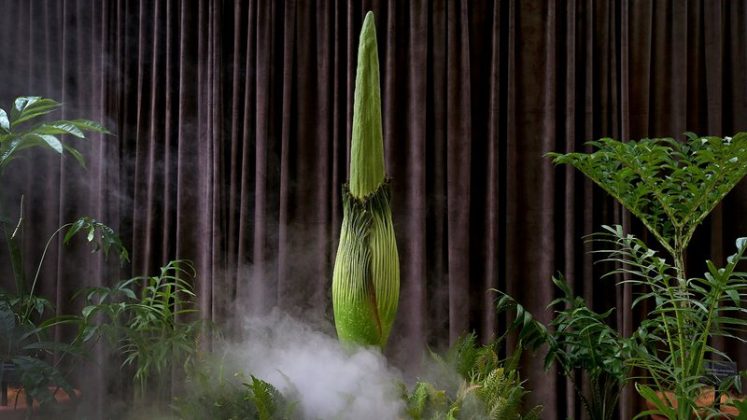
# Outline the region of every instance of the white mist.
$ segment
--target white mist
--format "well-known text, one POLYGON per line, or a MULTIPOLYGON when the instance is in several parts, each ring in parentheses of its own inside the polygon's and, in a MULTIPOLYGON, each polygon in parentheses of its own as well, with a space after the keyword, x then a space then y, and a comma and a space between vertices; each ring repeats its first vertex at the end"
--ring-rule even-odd
POLYGON ((399 395, 398 383, 402 381, 401 374, 389 366, 385 358, 379 351, 372 349, 347 350, 342 348, 337 339, 279 311, 274 311, 266 317, 245 319, 244 326, 246 339, 242 343, 229 345, 226 357, 244 372, 255 376, 270 383, 290 399, 298 401, 299 414, 305 419, 350 419, 373 420, 398 419, 404 411, 404 405, 399 395))

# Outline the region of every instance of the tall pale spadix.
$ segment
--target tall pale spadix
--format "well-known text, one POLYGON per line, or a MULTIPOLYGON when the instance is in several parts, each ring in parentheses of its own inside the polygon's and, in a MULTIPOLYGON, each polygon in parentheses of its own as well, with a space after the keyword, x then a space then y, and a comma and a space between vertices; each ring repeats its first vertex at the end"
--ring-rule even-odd
POLYGON ((385 174, 381 114, 378 59, 374 16, 370 11, 365 18, 360 35, 354 104, 349 183, 343 187, 343 199, 344 213, 338 250, 333 273, 332 294, 335 321, 338 337, 344 342, 385 347, 397 310, 399 294, 399 261, 390 208, 390 189, 385 174))

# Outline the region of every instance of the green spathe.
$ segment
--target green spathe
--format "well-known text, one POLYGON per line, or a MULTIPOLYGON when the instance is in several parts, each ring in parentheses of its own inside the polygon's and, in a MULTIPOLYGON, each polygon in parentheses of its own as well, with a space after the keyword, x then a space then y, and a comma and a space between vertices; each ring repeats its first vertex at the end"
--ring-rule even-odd
POLYGON ((377 49, 373 14, 368 12, 361 32, 355 94, 354 115, 351 145, 350 178, 349 184, 343 187, 343 219, 338 250, 333 273, 332 296, 336 330, 341 341, 363 345, 385 347, 397 309, 399 294, 399 261, 390 208, 390 188, 385 176, 379 84, 377 49))
POLYGON ((352 195, 357 198, 362 199, 369 195, 374 193, 385 180, 385 172, 381 112, 378 54, 374 17, 372 12, 367 12, 360 35, 355 91, 351 151, 349 188, 352 195))

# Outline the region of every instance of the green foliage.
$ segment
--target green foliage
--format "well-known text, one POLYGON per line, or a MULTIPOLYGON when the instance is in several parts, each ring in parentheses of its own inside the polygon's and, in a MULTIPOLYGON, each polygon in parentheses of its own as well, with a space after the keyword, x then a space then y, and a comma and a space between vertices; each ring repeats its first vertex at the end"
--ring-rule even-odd
MULTIPOLYGON (((0 178, 10 163, 22 156, 22 152, 29 149, 45 148, 61 155, 66 153, 76 159, 81 166, 85 166, 85 161, 80 151, 67 142, 63 142, 64 136, 68 135, 81 140, 86 139, 86 133, 109 133, 100 123, 82 119, 72 120, 38 121, 43 117, 59 108, 61 104, 51 99, 34 96, 18 97, 14 102, 9 115, 4 109, 0 109, 0 178)), ((4 202, 0 201, 0 226, 2 227, 10 255, 11 266, 18 294, 29 294, 27 288, 19 235, 22 230, 23 220, 23 196, 21 202, 21 214, 17 222, 11 222, 4 211, 6 206, 4 202)))
POLYGON ((739 133, 732 137, 699 137, 692 133, 687 133, 688 141, 683 143, 669 138, 622 142, 608 138, 588 143, 597 149, 591 153, 548 154, 556 164, 569 164, 577 168, 616 199, 642 222, 668 252, 677 260, 677 254, 686 249, 695 229, 712 210, 747 173, 747 133, 739 133))
MULTIPOLYGON (((646 292, 634 299, 633 308, 645 301, 656 302, 655 306, 638 328, 633 337, 636 341, 632 358, 628 361, 632 366, 643 368, 659 390, 672 390, 677 402, 677 411, 663 410, 661 414, 671 419, 686 418, 694 410, 697 399, 703 391, 704 361, 709 355, 729 360, 729 356, 708 344, 712 337, 724 336, 747 342, 739 333, 744 332, 747 322, 742 317, 747 311, 740 303, 747 295, 747 273, 737 271, 737 264, 747 259, 744 255, 747 250, 747 238, 739 238, 736 242, 736 253, 728 257, 726 267, 718 268, 712 261, 707 261, 708 271, 701 277, 694 277, 687 280, 685 289, 681 288, 675 274, 675 269, 640 240, 629 234, 624 234, 620 226, 610 227, 605 226, 606 233, 598 234, 598 240, 610 245, 610 249, 601 251, 608 255, 607 260, 619 263, 621 268, 609 274, 628 274, 630 284, 645 286, 646 292)), ((644 397, 659 406, 663 404, 661 397, 644 385, 639 384, 638 389, 644 397)))
MULTIPOLYGON (((82 351, 80 333, 69 344, 51 341, 51 330, 64 325, 80 327, 80 318, 73 316, 46 316, 55 311, 49 300, 36 295, 36 287, 46 254, 57 235, 67 229, 64 242, 69 243, 78 232, 85 231, 94 251, 101 249, 106 253, 113 248, 123 260, 127 260, 127 253, 118 238, 111 229, 91 218, 82 218, 73 223, 63 225, 51 235, 45 246, 30 287, 26 280, 21 243, 24 224, 23 211, 22 195, 18 221, 11 221, 4 211, 4 203, 0 201, 0 226, 3 230, 10 256, 11 267, 16 287, 15 293, 0 289, 0 362, 11 362, 12 370, 17 374, 16 382, 23 387, 30 401, 35 400, 46 406, 55 401, 49 385, 61 387, 71 398, 75 395, 60 369, 60 362, 68 355, 79 356, 82 351)), ((81 152, 63 139, 68 135, 80 140, 85 139, 87 133, 109 133, 100 124, 85 119, 71 120, 42 121, 44 117, 59 108, 60 104, 53 100, 34 96, 16 98, 9 113, 0 108, 0 176, 6 172, 13 161, 23 156, 24 151, 37 148, 49 149, 60 155, 71 155, 80 165, 86 166, 81 152)), ((10 373, 3 368, 0 376, 10 373)))
POLYGON ((745 239, 737 239, 737 253, 729 257, 727 267, 719 268, 707 260, 708 272, 701 278, 690 278, 686 275, 684 260, 688 245, 696 228, 704 219, 747 173, 747 133, 739 133, 731 137, 701 137, 687 132, 687 141, 679 142, 672 139, 647 139, 627 142, 605 139, 589 143, 595 150, 590 153, 549 154, 556 163, 570 164, 581 171, 612 196, 641 221, 671 257, 671 263, 633 236, 624 234, 621 227, 604 227, 605 231, 595 238, 611 246, 601 252, 620 268, 610 273, 625 275, 631 284, 642 286, 646 291, 635 298, 634 307, 645 301, 654 307, 631 338, 629 365, 643 369, 659 391, 643 383, 637 383, 638 392, 658 408, 653 411, 672 419, 690 419, 702 390, 703 362, 707 355, 729 358, 709 345, 709 338, 721 335, 742 339, 737 335, 747 324, 738 317, 743 311, 741 303, 745 283, 744 275, 736 270, 736 263, 743 258, 745 239), (661 390, 672 390, 677 407, 673 408, 661 395, 661 390))
POLYGON ((88 216, 83 216, 74 222, 64 226, 69 228, 63 239, 64 244, 69 244, 76 235, 81 232, 85 232, 86 236, 86 241, 90 243, 92 247, 92 253, 101 250, 107 258, 112 248, 117 254, 118 258, 122 261, 129 261, 129 255, 127 250, 123 245, 118 235, 109 227, 88 216))
POLYGON ((252 376, 248 380, 239 372, 229 377, 225 376, 225 367, 222 360, 217 362, 201 359, 199 364, 194 364, 187 379, 188 389, 186 394, 175 399, 173 406, 174 411, 177 417, 184 420, 218 419, 223 420, 275 420, 294 419, 296 406, 295 402, 286 398, 274 387, 270 384, 252 376))
POLYGON ((739 400, 741 399, 733 399, 729 401, 729 405, 730 405, 737 409, 739 413, 734 420, 747 420, 747 399, 739 400))
POLYGON ((17 376, 17 383, 22 386, 30 399, 38 401, 43 407, 55 402, 50 385, 60 387, 69 395, 74 397, 72 387, 67 381, 59 366, 65 356, 79 356, 83 354, 81 317, 58 315, 49 317, 46 313, 54 313, 54 307, 48 300, 35 294, 35 289, 46 254, 51 244, 58 234, 68 229, 64 242, 69 243, 76 234, 83 231, 87 232, 87 241, 92 244, 93 251, 103 249, 105 253, 114 248, 120 257, 126 259, 127 253, 119 239, 110 228, 91 218, 85 217, 73 223, 65 224, 52 234, 47 242, 37 267, 30 290, 20 290, 13 294, 0 289, 0 362, 10 361, 17 376), (72 326, 78 333, 70 343, 54 342, 51 337, 53 329, 62 326, 72 326), (53 364, 48 360, 56 360, 53 364))
POLYGON ((191 262, 184 260, 174 260, 161 268, 158 275, 136 277, 119 282, 112 287, 97 287, 83 290, 87 303, 82 313, 86 326, 83 339, 91 340, 103 337, 124 356, 123 366, 132 366, 134 370, 133 379, 137 385, 136 398, 161 396, 167 390, 172 368, 188 365, 197 351, 197 340, 201 325, 199 321, 186 321, 186 317, 196 312, 192 307, 195 296, 190 281, 195 278, 196 272, 191 262))
POLYGON ((0 296, 0 380, 23 387, 29 400, 27 406, 31 400, 35 400, 45 409, 55 402, 50 384, 62 388, 68 395, 75 396, 72 388, 58 367, 59 363, 66 354, 76 356, 80 354, 81 349, 77 342, 70 344, 58 343, 51 340, 50 334, 52 327, 65 324, 72 324, 77 325, 77 319, 73 317, 55 317, 38 325, 28 320, 21 324, 22 317, 14 308, 16 298, 4 294, 0 296), (57 360, 53 365, 48 361, 57 355, 57 360), (10 365, 5 364, 10 361, 10 365))
POLYGON ((102 133, 109 133, 104 127, 96 122, 82 119, 72 120, 60 120, 41 123, 38 119, 60 108, 61 104, 51 99, 34 96, 16 98, 9 116, 5 110, 0 109, 0 176, 12 161, 19 157, 19 153, 25 150, 35 148, 47 148, 61 155, 67 153, 77 160, 84 167, 85 163, 83 156, 74 146, 62 141, 60 136, 69 135, 79 139, 85 139, 87 132, 102 133))
POLYGON ((440 419, 538 419, 542 408, 538 406, 527 410, 522 410, 522 401, 527 392, 515 368, 521 353, 517 351, 510 359, 501 363, 496 352, 496 343, 481 346, 477 344, 475 334, 469 334, 459 339, 446 353, 443 357, 431 352, 431 355, 437 366, 446 371, 457 372, 461 378, 456 391, 450 390, 451 384, 445 383, 435 384, 424 381, 417 382, 410 393, 403 389, 403 398, 406 403, 406 415, 415 420, 440 419))
POLYGON ((404 389, 404 399, 406 403, 406 413, 412 420, 419 420, 445 418, 450 412, 451 403, 446 391, 437 389, 432 383, 420 381, 416 383, 411 393, 404 389))
POLYGON ((518 330, 520 344, 526 348, 537 349, 543 344, 548 344, 548 350, 545 360, 545 367, 549 368, 554 362, 559 367, 562 373, 573 381, 575 389, 591 419, 607 420, 614 416, 621 389, 628 378, 631 367, 625 363, 631 356, 633 342, 623 337, 605 321, 613 311, 598 313, 589 308, 583 298, 574 296, 570 287, 562 275, 553 278, 553 282, 562 293, 560 297, 551 302, 548 308, 553 308, 555 316, 548 327, 536 320, 530 312, 508 295, 503 294, 497 305, 499 312, 516 311, 516 316, 508 331, 518 330), (582 387, 576 381, 577 371, 583 371, 589 381, 589 392, 584 394, 582 387))

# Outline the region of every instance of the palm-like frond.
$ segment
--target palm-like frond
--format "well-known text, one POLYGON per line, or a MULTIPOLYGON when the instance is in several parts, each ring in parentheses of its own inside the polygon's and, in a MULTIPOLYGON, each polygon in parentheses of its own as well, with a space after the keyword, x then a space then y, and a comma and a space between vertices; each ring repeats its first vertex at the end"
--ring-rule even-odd
POLYGON ((578 169, 617 200, 641 221, 668 252, 673 255, 678 251, 686 248, 696 228, 733 187, 747 174, 747 133, 742 132, 730 137, 700 137, 692 133, 687 133, 687 142, 679 142, 671 138, 647 139, 623 142, 606 137, 588 144, 596 150, 590 153, 547 154, 558 164, 569 164, 578 169))
MULTIPOLYGON (((694 403, 703 389, 704 359, 716 356, 729 360, 728 356, 710 345, 710 338, 720 336, 730 337, 746 342, 744 335, 747 323, 743 318, 747 311, 740 304, 747 295, 747 274, 737 271, 737 263, 746 259, 744 254, 747 249, 747 239, 741 238, 736 241, 736 253, 729 257, 725 266, 719 269, 712 261, 707 261, 708 271, 701 277, 688 278, 683 289, 673 275, 676 270, 635 236, 623 233, 620 226, 611 227, 605 226, 605 232, 595 237, 613 246, 598 252, 608 255, 604 260, 617 263, 620 268, 610 274, 627 274, 626 282, 645 290, 633 302, 634 307, 645 301, 654 302, 654 306, 634 334, 635 352, 628 362, 633 366, 643 368, 659 389, 673 389, 678 408, 673 419, 691 412, 694 408, 694 403)), ((666 402, 644 385, 638 385, 639 392, 657 406, 666 402)), ((658 410, 664 415, 669 416, 672 410, 658 410)))

